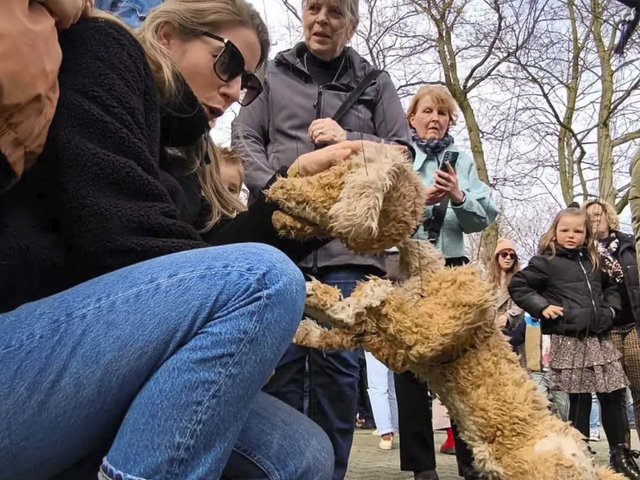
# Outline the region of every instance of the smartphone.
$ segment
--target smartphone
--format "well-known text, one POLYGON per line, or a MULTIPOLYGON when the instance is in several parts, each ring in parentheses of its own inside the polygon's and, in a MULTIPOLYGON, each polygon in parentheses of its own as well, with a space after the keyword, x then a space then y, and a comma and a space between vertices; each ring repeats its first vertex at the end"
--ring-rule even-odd
POLYGON ((457 161, 459 154, 460 153, 456 152, 446 151, 443 157, 443 160, 440 166, 440 170, 447 172, 447 164, 451 165, 451 168, 455 171, 457 161))

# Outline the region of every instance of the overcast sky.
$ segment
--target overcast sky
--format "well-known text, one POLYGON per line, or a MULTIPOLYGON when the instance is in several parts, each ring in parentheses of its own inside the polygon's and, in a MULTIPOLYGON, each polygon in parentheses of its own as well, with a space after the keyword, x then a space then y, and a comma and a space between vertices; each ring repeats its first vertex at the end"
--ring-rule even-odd
MULTIPOLYGON (((271 42, 270 58, 274 57, 278 52, 289 48, 301 39, 301 35, 295 33, 300 31, 299 23, 286 8, 281 0, 249 0, 257 9, 269 27, 271 42)), ((240 110, 237 104, 226 112, 224 116, 219 118, 215 129, 211 132, 211 136, 218 145, 226 146, 230 144, 231 122, 240 110)), ((457 144, 467 145, 467 136, 463 121, 459 121, 453 132, 457 144)), ((627 208, 620 217, 626 231, 631 231, 629 208, 627 208)), ((299 11, 301 0, 289 0, 299 11)), ((558 191, 556 195, 558 199, 562 198, 558 191)), ((353 47, 360 51, 356 42, 353 47)))

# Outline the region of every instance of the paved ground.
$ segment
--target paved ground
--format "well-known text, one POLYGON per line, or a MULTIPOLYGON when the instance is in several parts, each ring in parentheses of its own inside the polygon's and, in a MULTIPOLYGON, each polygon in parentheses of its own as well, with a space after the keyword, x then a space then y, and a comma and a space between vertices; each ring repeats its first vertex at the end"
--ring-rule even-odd
MULTIPOLYGON (((350 466, 347 476, 347 480, 408 480, 413 478, 410 472, 401 472, 399 468, 399 451, 397 447, 390 451, 383 451, 377 448, 379 437, 372 436, 370 431, 357 430, 351 455, 350 466)), ((437 453, 437 470, 441 480, 461 480, 457 475, 457 468, 454 456, 437 453)), ((599 442, 590 443, 597 453, 596 462, 603 463, 608 462, 608 448, 606 438, 599 442)), ((442 444, 445 438, 444 433, 436 433, 436 446, 442 444)), ((636 433, 632 430, 632 441, 634 450, 638 448, 638 439, 636 433)))

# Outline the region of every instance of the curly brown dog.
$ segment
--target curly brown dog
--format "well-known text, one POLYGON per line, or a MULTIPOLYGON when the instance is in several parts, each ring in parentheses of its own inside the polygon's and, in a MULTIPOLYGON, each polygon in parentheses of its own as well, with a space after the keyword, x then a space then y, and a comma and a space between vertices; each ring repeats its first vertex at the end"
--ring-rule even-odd
POLYGON ((480 279, 478 271, 472 266, 446 269, 440 253, 427 243, 408 240, 400 248, 403 282, 396 286, 387 280, 372 278, 360 284, 349 298, 343 300, 338 290, 315 281, 308 288, 307 314, 335 326, 330 331, 311 320, 303 320, 296 335, 296 342, 309 347, 353 349, 361 345, 396 372, 410 370, 429 383, 430 389, 437 394, 461 430, 462 437, 473 449, 476 465, 489 479, 512 480, 624 480, 624 476, 594 465, 579 432, 550 413, 545 400, 519 364, 507 341, 493 322, 494 295, 491 287, 480 279))

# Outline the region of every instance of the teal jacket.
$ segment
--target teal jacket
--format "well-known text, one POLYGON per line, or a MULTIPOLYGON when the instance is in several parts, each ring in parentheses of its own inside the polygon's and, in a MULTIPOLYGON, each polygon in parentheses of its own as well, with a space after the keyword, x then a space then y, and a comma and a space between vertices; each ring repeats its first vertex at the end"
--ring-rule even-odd
MULTIPOLYGON (((470 155, 460 150, 456 145, 452 145, 438 155, 437 161, 431 160, 427 161, 426 154, 414 145, 416 152, 414 163, 414 169, 422 178, 425 186, 429 187, 434 184, 435 171, 440 166, 445 151, 459 152, 455 170, 458 175, 460 189, 466 194, 465 200, 461 205, 453 206, 450 201, 436 246, 446 258, 466 256, 464 234, 479 232, 485 229, 497 218, 498 208, 491 198, 491 189, 479 179, 474 161, 470 155)), ((427 240, 424 229, 421 225, 414 238, 427 240)), ((433 207, 427 206, 425 220, 432 216, 433 207)))

